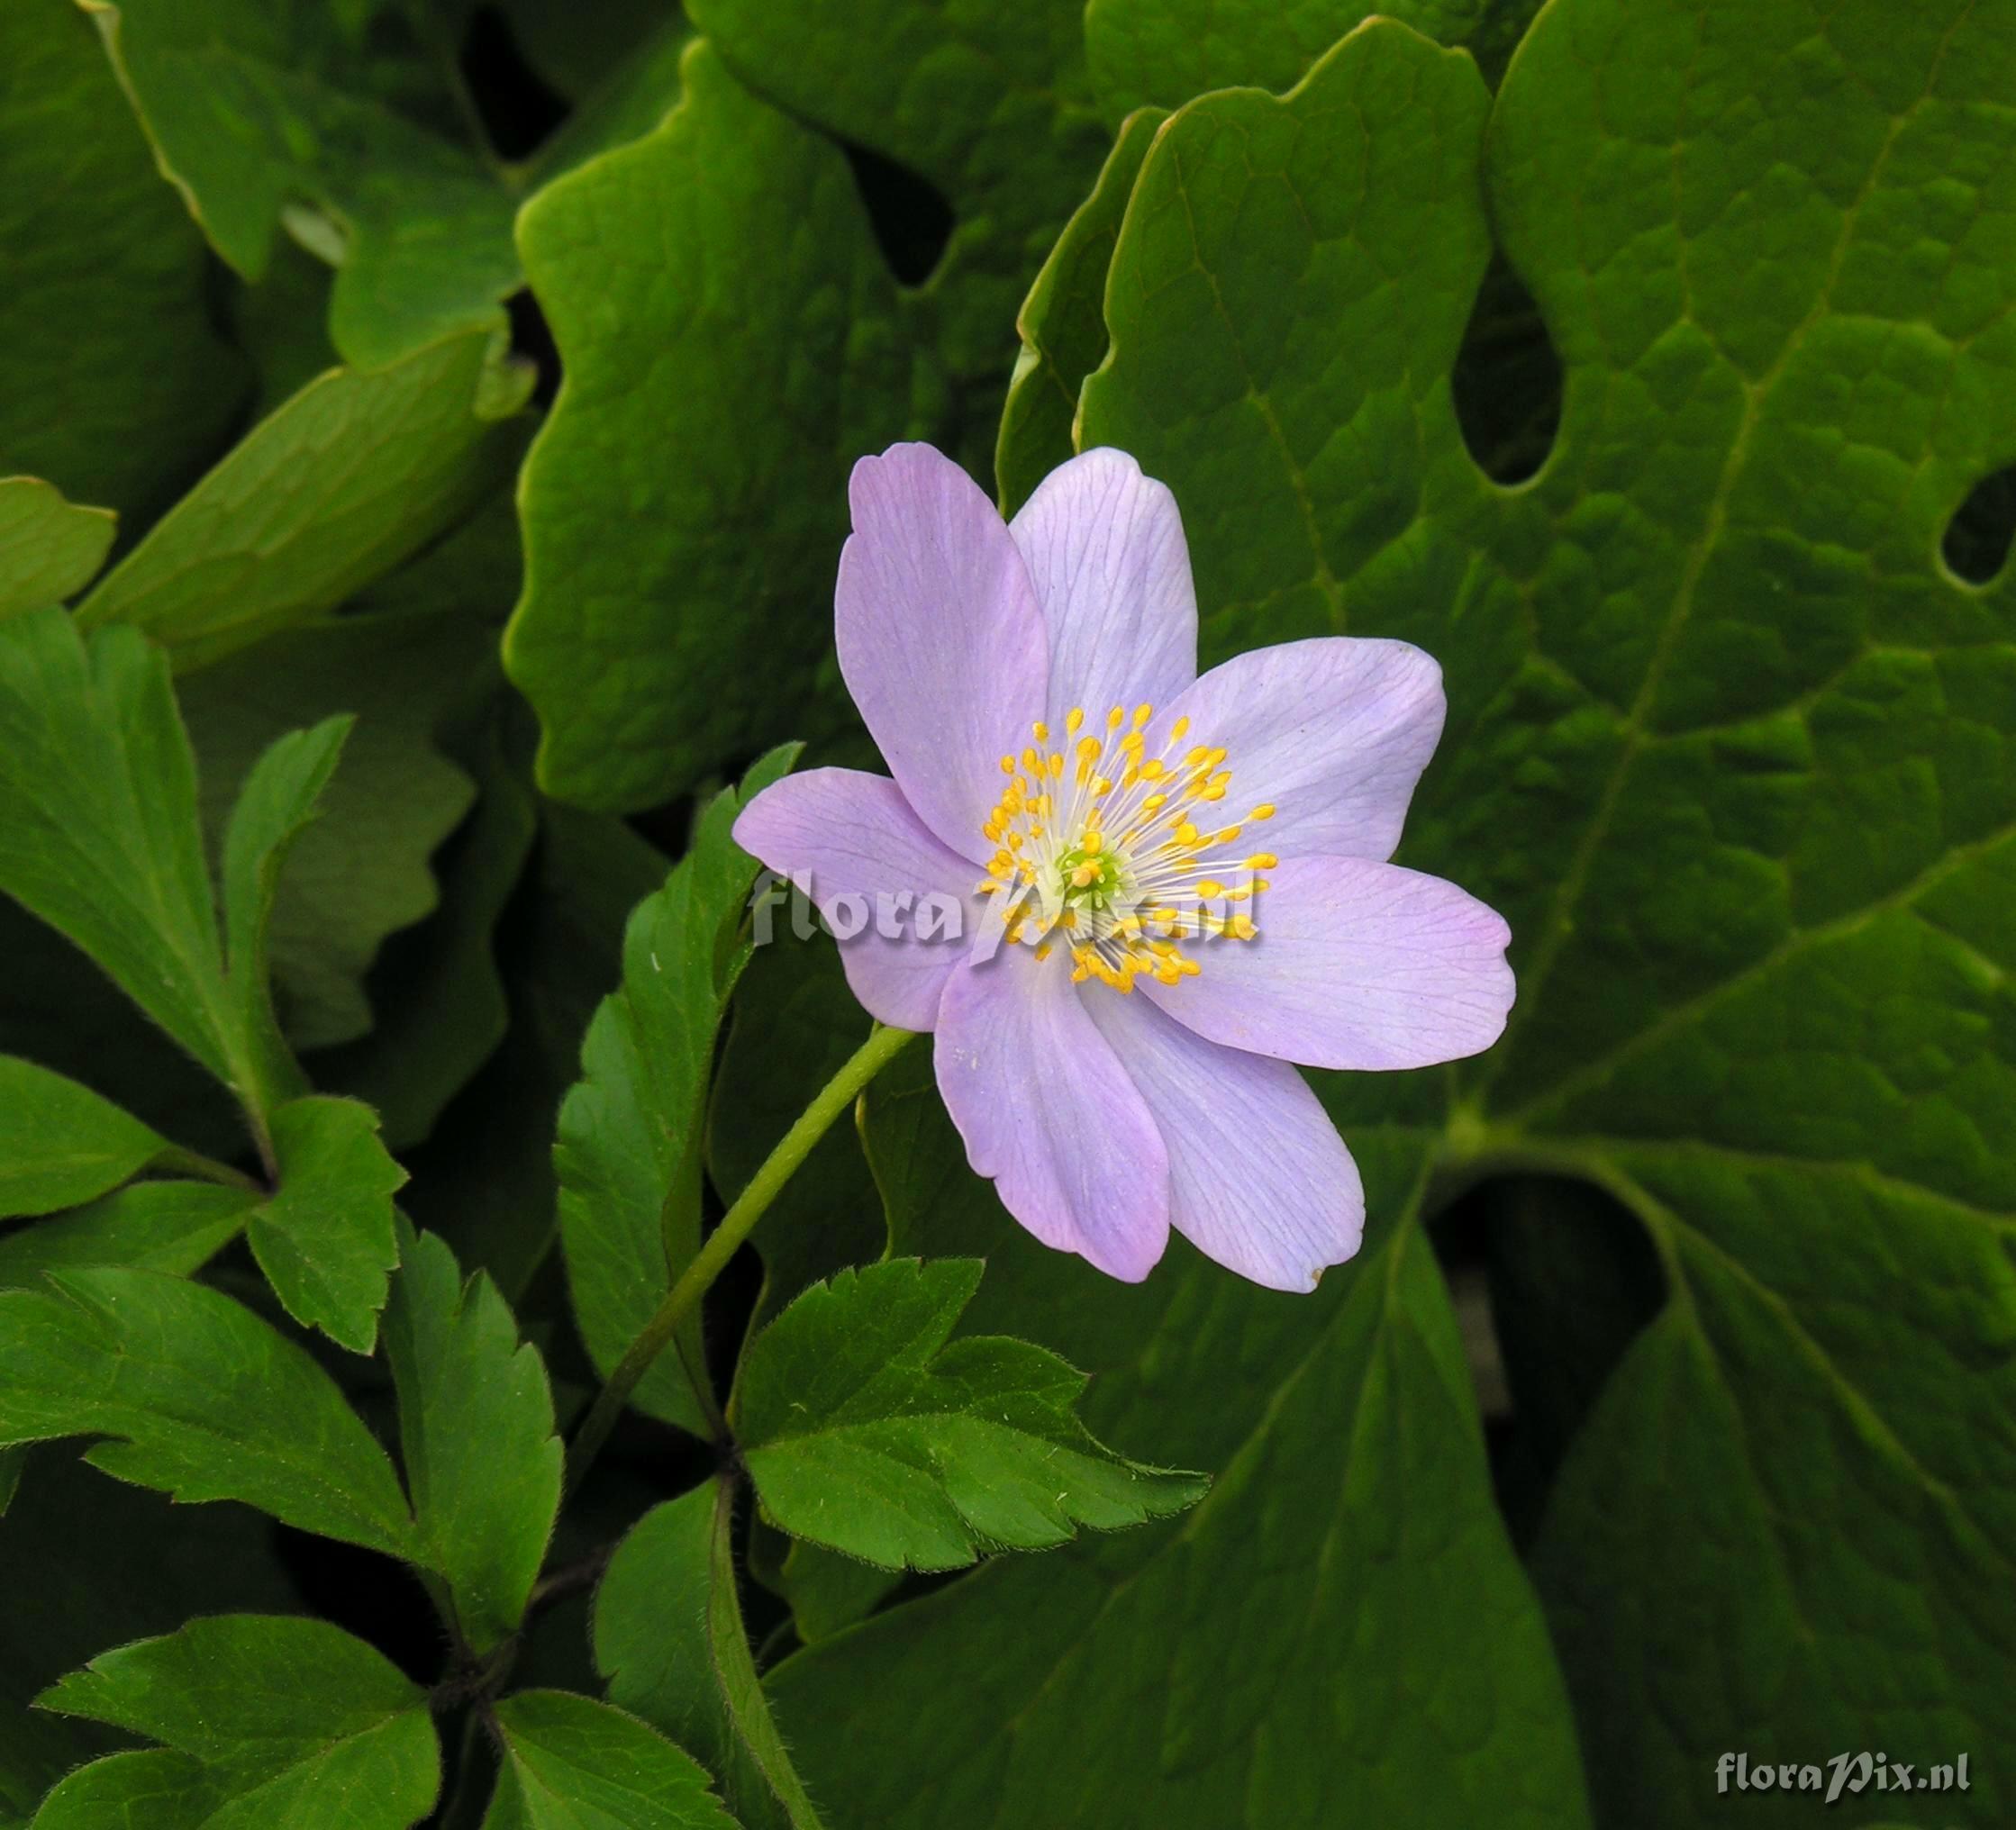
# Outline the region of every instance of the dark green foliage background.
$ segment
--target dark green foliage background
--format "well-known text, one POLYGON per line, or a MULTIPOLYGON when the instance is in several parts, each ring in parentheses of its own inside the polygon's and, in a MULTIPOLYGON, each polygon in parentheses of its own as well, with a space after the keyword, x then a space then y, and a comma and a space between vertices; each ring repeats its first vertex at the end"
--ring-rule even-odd
POLYGON ((0 1830, 1226 1830, 1812 1823, 1811 1792, 1717 1790, 1717 1761, 1968 1762, 1968 1789, 1850 1792, 1842 1823, 2004 1826, 2016 1810, 2016 0, 1398 0, 1383 21, 1337 0, 11 0, 0 14, 0 1830), (1311 633, 1403 636, 1442 661, 1451 717, 1400 853, 1506 912, 1521 991, 1507 1037, 1481 1059, 1411 1076, 1312 1076, 1366 1171, 1367 1247, 1307 1299, 1249 1289, 1177 1242, 1147 1284, 1124 1288, 1031 1243, 969 1172, 915 1046, 824 1139, 562 1504, 562 1436, 796 1113, 869 1033, 823 940, 749 947, 737 804, 799 758, 873 764, 831 660, 831 589, 852 461, 902 437, 950 450, 1012 510, 1074 448, 1122 446, 1182 504, 1210 660, 1311 633))

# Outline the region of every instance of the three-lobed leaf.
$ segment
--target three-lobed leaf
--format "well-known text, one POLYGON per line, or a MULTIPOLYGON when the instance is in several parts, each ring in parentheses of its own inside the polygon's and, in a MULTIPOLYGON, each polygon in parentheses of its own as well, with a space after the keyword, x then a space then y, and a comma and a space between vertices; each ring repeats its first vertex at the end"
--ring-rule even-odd
POLYGON ((743 1459, 767 1515, 789 1533, 888 1569, 961 1567, 989 1548, 1038 1549, 1067 1541, 1081 1525, 1110 1530, 1181 1510, 1203 1496, 1203 1478, 1148 1468, 1103 1449, 1078 1420, 1074 1408, 1085 1379, 1056 1354, 1024 1340, 950 1336, 981 1282, 977 1259, 901 1260, 844 1272, 801 1294, 751 1345, 739 1375, 733 1419, 743 1459))

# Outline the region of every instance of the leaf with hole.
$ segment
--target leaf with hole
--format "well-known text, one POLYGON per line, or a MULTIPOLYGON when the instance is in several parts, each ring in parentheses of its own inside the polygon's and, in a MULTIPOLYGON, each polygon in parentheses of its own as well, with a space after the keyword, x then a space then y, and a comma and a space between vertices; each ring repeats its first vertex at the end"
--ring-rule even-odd
MULTIPOLYGON (((1356 1146, 1404 1125, 1459 1174, 1507 1166, 1594 1181, 1645 1228, 1669 1289, 1567 1454, 1533 1556, 1605 1819, 1705 1825, 1718 1807, 1703 1775, 1728 1746, 1901 1746, 1928 1732, 1989 1745, 2016 1726, 1992 1648, 2016 1635, 2008 1574, 2012 1288, 2004 1242, 2016 1200, 2009 884, 2016 852, 2016 669, 2006 578, 1974 590, 1940 566, 1939 541, 1960 503, 2016 448, 2008 260, 2016 16, 2006 3, 1896 10, 1859 0, 1815 21, 1794 2, 1553 0, 1512 63, 1494 108, 1471 68, 1391 23, 1358 30, 1288 98, 1230 90, 1179 109, 1143 161, 1106 279, 1107 359, 1082 391, 1080 440, 1123 446, 1176 493, 1195 563, 1207 659, 1296 634, 1368 633, 1417 641, 1446 666, 1448 734, 1412 811, 1402 861, 1458 877, 1509 916, 1521 996, 1504 1043, 1454 1072, 1325 1088, 1356 1146), (1499 489, 1466 450, 1449 383, 1491 250, 1478 161, 1503 252, 1562 358, 1566 405, 1551 453, 1523 488, 1499 489)), ((1022 1672, 975 1722, 922 1721, 935 1758, 992 1775, 968 1816, 1040 1819, 1057 1771, 1112 1773, 1108 1822, 1170 1822, 1155 1786, 1172 1766, 1270 1825, 1322 1822, 1321 1804, 1212 1725, 1245 1721, 1294 1740, 1297 1686, 1244 1699, 1175 1686, 1154 1744, 1115 1751, 1110 1695, 1129 1635, 1216 1589, 1249 1598, 1251 1571, 1230 1561, 1268 1515, 1236 1465, 1194 1517, 1181 1556, 1131 1581, 1038 1597, 996 1571, 784 1665, 775 1686, 814 1780, 855 1781, 844 1696, 959 1694, 955 1656, 1022 1672)), ((1311 1364, 1358 1367, 1356 1482, 1429 1466, 1482 1492, 1475 1436, 1419 1463, 1436 1375, 1400 1345, 1445 1299, 1411 1274, 1354 1354, 1332 1345, 1311 1364)), ((1437 1813, 1555 1824, 1574 1807, 1508 1758, 1559 1705, 1501 1675, 1447 1780, 1483 1799, 1437 1813)), ((1433 1556, 1346 1541, 1357 1633, 1384 1620, 1433 1556)), ((1348 1278, 1349 1302, 1422 1249, 1406 1221, 1348 1278)), ((1467 1620, 1413 1637, 1444 1671, 1477 1657, 1467 1620)), ((1355 1725, 1379 1715, 1348 1671, 1311 1674, 1355 1725)), ((1312 1396, 1300 1382, 1246 1451, 1261 1466, 1312 1396)), ((1240 1647, 1240 1667, 1293 1665, 1294 1626, 1240 1647)), ((867 1794, 863 1822, 965 1806, 867 1794)), ((1457 1583, 1516 1615, 1517 1572, 1457 1583)), ((1178 1639, 1203 1650, 1227 1628, 1205 1601, 1178 1639)), ((1996 1823, 2008 1799, 1979 1779, 1962 1815, 1996 1823)))

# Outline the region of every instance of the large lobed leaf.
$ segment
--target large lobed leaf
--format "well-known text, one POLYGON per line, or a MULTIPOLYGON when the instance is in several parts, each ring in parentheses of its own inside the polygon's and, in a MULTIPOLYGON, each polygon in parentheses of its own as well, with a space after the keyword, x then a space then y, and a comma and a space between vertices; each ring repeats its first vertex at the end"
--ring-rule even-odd
MULTIPOLYGON (((1738 5, 1732 0, 1553 0, 1508 73, 1494 113, 1472 70, 1391 24, 1354 33, 1286 100, 1237 91, 1192 102, 1157 137, 1126 209, 1104 293, 1110 353, 1081 393, 1078 439, 1129 448, 1184 507, 1211 659, 1258 641, 1342 630, 1417 640, 1446 666, 1449 731, 1415 806, 1403 861, 1456 877, 1509 913, 1522 990, 1507 1041, 1458 1073, 1327 1089, 1357 1145, 1403 1118, 1451 1176, 1515 1165, 1595 1181, 1648 1230, 1667 1282, 1666 1308, 1627 1353, 1562 1472, 1535 1554, 1603 1814, 1620 1824, 1716 1822, 1719 1751, 1982 1746, 2009 1735, 2012 1440, 2011 890, 2016 813, 2009 579, 1966 586, 1938 558, 1945 525, 1974 485, 2016 453, 2011 5, 1738 5), (1448 380, 1491 245, 1474 173, 1487 115, 1490 213, 1566 366, 1566 403, 1555 450, 1530 485, 1496 489, 1465 451, 1448 380)), ((1405 1659, 1335 1656, 1438 1568, 1468 1615, 1407 1636, 1453 1684, 1487 1607, 1531 1618, 1487 1515, 1475 1437, 1421 1434, 1449 1396, 1407 1343, 1449 1328, 1412 1220, 1374 1239, 1313 1365, 1356 1366, 1363 1403, 1346 1478, 1410 1468, 1405 1499, 1360 1499, 1292 1564, 1351 1572, 1352 1611, 1321 1665, 1244 1713, 1176 1685, 1144 1735, 1121 1702, 1136 1636, 1250 1598, 1262 1531, 1263 1493, 1234 1467, 1142 1581, 1066 1586, 995 1572, 786 1665, 776 1681, 814 1778, 860 1773, 846 1745, 847 1695, 873 1692, 879 1720, 1009 1671, 969 1722, 929 1721, 908 1756, 941 1774, 925 1804, 888 1798, 862 1821, 930 1822, 978 1771, 995 1787, 961 1821, 1024 1822, 1097 1727, 1115 1822, 1328 1822, 1339 1797, 1393 1823, 1573 1809, 1512 1748, 1533 1744, 1539 1690, 1500 1668, 1460 1715, 1416 1704, 1403 1732, 1431 1738, 1463 1718, 1475 1792, 1435 1803, 1389 1738, 1386 1767, 1338 1761, 1334 1798, 1267 1748, 1310 1745, 1309 1693, 1354 1726, 1405 1659), (1354 1534, 1416 1516, 1432 1478, 1444 1519, 1479 1518, 1464 1547, 1375 1555, 1354 1534)), ((2000 1823, 2007 1796, 1981 1774, 1939 1820, 2000 1823)), ((1294 1667, 1248 1636, 1220 1670, 1294 1667)), ((1247 1453, 1294 1440, 1291 1392, 1247 1453)), ((1798 1820, 1807 1800, 1751 1798, 1757 1822, 1798 1820)))

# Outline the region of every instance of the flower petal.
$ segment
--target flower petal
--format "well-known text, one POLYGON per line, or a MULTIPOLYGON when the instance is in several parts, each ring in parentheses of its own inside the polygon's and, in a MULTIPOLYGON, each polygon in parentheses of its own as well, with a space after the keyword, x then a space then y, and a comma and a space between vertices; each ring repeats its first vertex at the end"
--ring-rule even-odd
POLYGON ((1001 1200, 1018 1221, 1047 1246, 1080 1254, 1098 1268, 1127 1282, 1143 1279, 1165 1250, 1169 1225, 1169 1164, 1160 1131, 1115 1053, 1090 1020, 1062 959, 1040 960, 1017 945, 985 963, 964 963, 951 974, 941 1006, 934 1046, 938 1085, 976 1173, 994 1179, 1001 1200))
POLYGON ((1300 1072, 1284 1062, 1228 1047, 1198 1036, 1140 995, 1086 994, 1085 1007, 1120 1057, 1159 1124, 1171 1166, 1171 1224, 1208 1256, 1258 1284, 1284 1291, 1309 1291, 1324 1268, 1352 1257, 1362 1237, 1366 1202, 1358 1169, 1336 1128, 1300 1072))
POLYGON ((1101 448, 1074 458, 1048 475, 1011 524, 1011 532, 1027 564, 1049 635, 1048 720, 1058 732, 1070 708, 1082 706, 1094 721, 1114 704, 1163 703, 1195 680, 1197 615, 1188 554, 1176 499, 1165 485, 1145 476, 1131 456, 1101 448))
POLYGON ((1514 996, 1513 975, 1503 956, 1510 931, 1495 911, 1442 879, 1376 861, 1340 857, 1285 858, 1267 875, 1270 886, 1253 905, 1254 938, 1201 941, 1191 950, 1202 971, 1168 988, 1145 980, 1141 986, 1163 1010, 1201 1036, 1240 1048, 1310 1065, 1345 1069, 1401 1069, 1433 1064, 1478 1053, 1500 1036, 1514 996))
POLYGON ((1440 736, 1445 711, 1440 669, 1429 655, 1407 643, 1383 639, 1318 638, 1249 651, 1210 671, 1171 704, 1154 729, 1164 731, 1177 715, 1192 720, 1185 743, 1224 747, 1231 779, 1225 810, 1234 821, 1257 803, 1276 808, 1263 830, 1249 830, 1279 856, 1318 854, 1386 860, 1398 844, 1409 801, 1440 736))
POLYGON ((940 839, 971 861, 983 862, 994 850, 980 830, 1001 795, 1000 757, 1030 743, 1031 722, 1043 716, 1049 649, 1042 618, 1022 557, 993 504, 959 467, 927 445, 905 443, 855 465, 849 485, 854 532, 842 549, 836 589, 836 639, 841 672, 852 698, 913 809, 940 839))
POLYGON ((913 811, 894 782, 849 768, 823 768, 785 777, 758 793, 740 815, 732 830, 736 842, 775 873, 797 880, 834 930, 849 986, 865 1008, 880 1021, 915 1031, 933 1028, 946 979, 972 946, 984 913, 984 900, 973 894, 976 869, 931 834, 913 811), (951 934, 925 938, 921 899, 933 894, 950 898, 957 913, 951 934), (833 907, 840 897, 861 898, 862 924, 851 937, 839 938, 853 912, 833 907))

